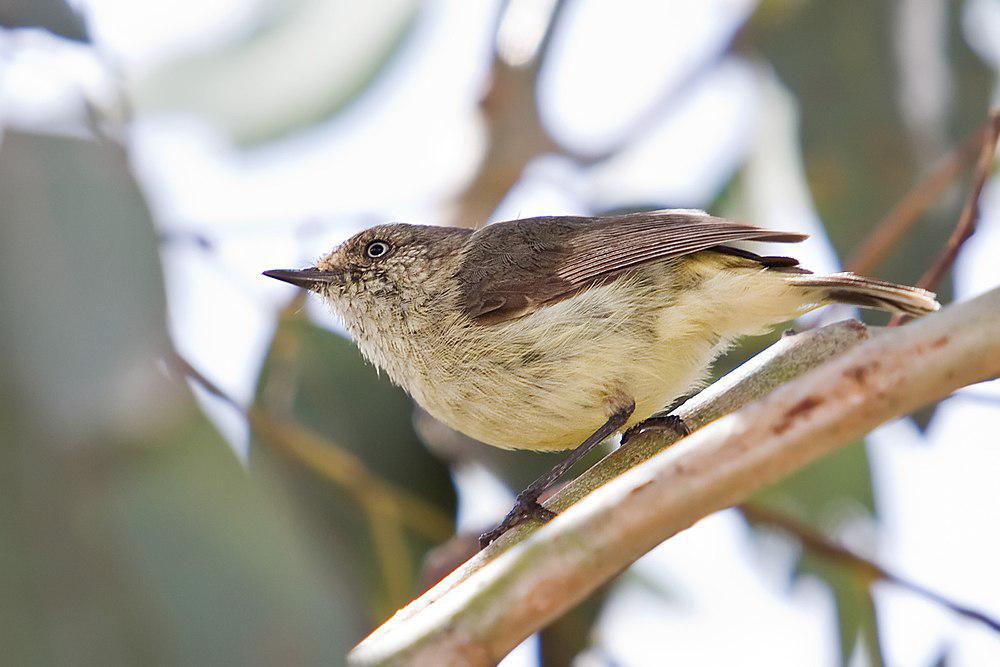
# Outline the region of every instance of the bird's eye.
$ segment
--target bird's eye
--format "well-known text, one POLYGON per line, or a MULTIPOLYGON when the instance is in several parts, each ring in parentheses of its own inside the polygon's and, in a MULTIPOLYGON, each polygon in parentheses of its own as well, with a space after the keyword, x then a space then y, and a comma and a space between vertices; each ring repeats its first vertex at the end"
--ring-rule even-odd
POLYGON ((373 240, 366 245, 364 252, 368 258, 377 259, 383 257, 388 254, 390 250, 390 246, 387 242, 380 240, 373 240))

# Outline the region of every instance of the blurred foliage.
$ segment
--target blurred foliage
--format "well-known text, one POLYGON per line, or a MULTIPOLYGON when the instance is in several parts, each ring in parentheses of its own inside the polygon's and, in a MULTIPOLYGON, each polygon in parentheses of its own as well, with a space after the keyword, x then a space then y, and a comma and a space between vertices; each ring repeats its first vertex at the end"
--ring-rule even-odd
POLYGON ((815 527, 821 528, 836 524, 846 518, 855 519, 861 516, 874 514, 875 510, 869 463, 863 442, 857 442, 835 452, 810 466, 759 492, 753 499, 755 503, 781 511, 815 527))
MULTIPOLYGON (((484 467, 502 481, 514 495, 555 466, 566 456, 568 452, 536 452, 512 450, 500 450, 475 440, 448 427, 418 408, 415 418, 418 433, 426 446, 438 457, 453 464, 475 463, 484 467)), ((541 664, 548 666, 570 665, 574 657, 589 647, 592 642, 592 629, 599 617, 611 588, 607 585, 593 594, 571 611, 552 622, 541 631, 539 648, 541 664)), ((451 560, 443 560, 446 554, 432 560, 432 570, 438 578, 456 567, 469 556, 456 543, 451 560)), ((599 446, 587 454, 565 477, 565 481, 596 463, 608 452, 607 448, 599 446)), ((493 526, 482 526, 481 530, 485 531, 493 526)), ((463 540, 461 535, 455 541, 463 540)))
MULTIPOLYGON (((835 530, 847 520, 874 516, 875 510, 870 467, 863 440, 840 449, 776 484, 765 488, 751 499, 754 504, 781 511, 823 532, 835 530)), ((877 619, 870 601, 868 582, 858 580, 854 572, 837 563, 803 552, 796 568, 796 575, 813 575, 825 582, 833 594, 838 616, 838 630, 841 664, 850 663, 858 639, 877 635, 877 619)), ((877 653, 870 651, 872 644, 865 641, 862 646, 868 651, 867 664, 878 663, 877 653)))
POLYGON ((0 297, 6 311, 0 321, 0 351, 8 367, 0 377, 0 573, 0 640, 7 664, 220 664, 309 664, 338 662, 350 644, 342 606, 343 575, 320 560, 298 532, 285 503, 265 485, 247 477, 232 452, 201 414, 184 386, 168 379, 155 364, 167 347, 160 268, 150 219, 120 149, 107 144, 6 132, 0 145, 0 297))
POLYGON ((332 117, 371 83, 403 41, 418 13, 419 3, 415 0, 386 0, 376 3, 359 3, 348 0, 270 0, 263 5, 257 28, 211 51, 170 62, 138 85, 134 97, 140 110, 173 110, 193 113, 214 122, 236 142, 252 144, 279 138, 332 117))
POLYGON ((0 26, 10 28, 41 28, 67 39, 83 42, 90 41, 86 26, 78 13, 62 0, 0 0, 0 26))
MULTIPOLYGON (((842 258, 858 247, 892 205, 913 186, 927 166, 905 122, 899 101, 900 66, 893 52, 895 5, 852 0, 847 3, 765 3, 750 22, 742 43, 747 52, 762 54, 795 95, 799 107, 800 141, 806 175, 816 207, 831 240, 842 258)), ((859 442, 758 494, 758 502, 784 509, 817 528, 836 531, 838 520, 860 512, 874 515, 870 472, 863 445, 859 442)), ((982 123, 992 84, 992 73, 971 51, 960 31, 958 6, 947 5, 947 73, 952 90, 942 142, 946 146, 957 145, 982 123)), ((878 663, 877 623, 867 584, 838 566, 804 555, 797 571, 818 576, 830 586, 837 604, 842 665, 849 661, 860 637, 869 663, 878 663)), ((880 277, 911 283, 929 266, 951 232, 962 202, 954 196, 929 212, 920 233, 907 235, 879 272, 880 277)), ((921 413, 921 423, 930 419, 930 409, 921 413)))
MULTIPOLYGON (((863 442, 858 442, 816 462, 806 469, 765 489, 754 498, 755 503, 788 513, 821 531, 839 528, 843 521, 875 516, 870 468, 863 442)), ((749 173, 758 161, 770 163, 771 177, 792 179, 799 167, 785 150, 789 146, 798 146, 796 116, 786 107, 792 101, 783 90, 777 89, 764 94, 764 113, 769 115, 768 128, 755 153, 719 194, 711 209, 738 219, 748 219, 766 226, 768 221, 754 218, 766 212, 753 210, 754 194, 751 189, 762 184, 749 173)), ((815 559, 805 552, 795 568, 796 573, 816 575, 829 586, 837 609, 839 645, 842 664, 849 661, 858 643, 857 638, 875 633, 876 621, 867 590, 837 565, 815 559)), ((777 341, 783 330, 795 331, 793 321, 769 334, 745 338, 715 363, 712 379, 721 377, 777 341)), ((877 653, 869 653, 869 662, 877 663, 877 653)))
MULTIPOLYGON (((434 506, 452 524, 457 502, 447 466, 421 445, 413 426, 413 403, 409 397, 366 363, 354 344, 291 313, 282 317, 258 384, 257 407, 266 412, 288 417, 329 439, 327 445, 352 453, 375 476, 434 506)), ((417 593, 421 564, 427 551, 450 536, 446 533, 436 541, 403 529, 398 517, 372 515, 367 500, 319 475, 314 469, 280 455, 268 438, 254 438, 251 461, 279 460, 289 487, 312 522, 313 529, 326 546, 330 559, 345 571, 352 573, 351 584, 363 626, 373 626, 417 593), (378 532, 391 529, 394 551, 386 552, 386 537, 378 532)))
MULTIPOLYGON (((420 564, 454 521, 456 498, 446 462, 477 461, 517 491, 560 460, 563 455, 498 451, 457 434, 414 427, 412 400, 366 365, 353 345, 289 310, 282 316, 261 375, 251 417, 265 415, 251 445, 250 476, 197 408, 184 384, 169 379, 155 365, 168 349, 161 270, 148 212, 129 171, 127 155, 114 144, 7 133, 0 145, 0 353, 10 368, 0 376, 0 567, 0 642, 10 663, 336 663, 361 634, 419 591, 420 564), (436 518, 431 527, 411 505, 398 499, 414 498, 436 518)), ((896 3, 765 0, 735 41, 740 53, 771 65, 798 105, 800 127, 786 128, 801 151, 810 191, 833 244, 844 258, 927 168, 899 109, 897 64, 893 44, 896 3)), ((341 0, 268 0, 261 4, 254 28, 218 48, 169 63, 136 86, 138 111, 179 110, 208 118, 243 145, 281 138, 333 117, 375 81, 421 15, 417 0, 357 4, 341 0)), ((477 177, 457 199, 462 223, 486 218, 532 158, 554 148, 537 119, 535 80, 551 27, 531 68, 513 68, 495 54, 493 81, 481 105, 490 142, 477 177)), ((753 502, 791 514, 819 530, 836 531, 845 519, 874 516, 871 473, 861 441, 758 494, 753 502)), ((971 52, 959 31, 959 3, 947 3, 947 70, 952 88, 942 144, 954 145, 981 123, 994 76, 971 52)), ((850 661, 860 640, 870 663, 878 663, 877 626, 868 584, 853 572, 805 553, 795 571, 817 576, 830 587, 838 609, 841 663, 850 661)), ((879 273, 883 277, 910 283, 928 266, 957 218, 959 199, 952 197, 930 212, 921 233, 908 235, 879 273)), ((0 0, 0 26, 40 27, 72 40, 89 40, 81 18, 61 0, 0 0)), ((603 591, 546 629, 540 637, 544 664, 563 665, 586 647, 603 602, 603 591)), ((716 375, 730 370, 776 339, 771 335, 748 339, 717 364, 716 375)), ((739 172, 710 211, 739 205, 745 180, 739 172)))
MULTIPOLYGON (((801 142, 805 171, 816 208, 835 247, 843 258, 860 244, 877 222, 915 182, 928 165, 924 163, 903 118, 899 101, 900 75, 893 47, 896 3, 849 0, 835 3, 810 0, 803 2, 771 2, 750 21, 742 41, 746 51, 763 55, 795 95, 800 108, 801 142)), ((960 5, 949 2, 945 9, 947 17, 947 72, 952 87, 943 145, 956 145, 984 122, 994 74, 972 53, 960 31, 960 5)), ((880 277, 912 284, 931 262, 949 234, 960 210, 960 198, 954 197, 932 212, 918 234, 909 234, 880 272, 880 277)))
POLYGON ((593 644, 594 625, 598 619, 614 582, 596 591, 570 611, 546 627, 539 635, 540 664, 546 667, 569 667, 574 663, 574 659, 593 644))

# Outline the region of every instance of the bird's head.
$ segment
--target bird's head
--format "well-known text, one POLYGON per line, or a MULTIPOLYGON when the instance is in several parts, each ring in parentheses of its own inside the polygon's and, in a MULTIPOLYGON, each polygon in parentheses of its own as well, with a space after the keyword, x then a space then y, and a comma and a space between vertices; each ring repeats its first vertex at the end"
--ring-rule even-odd
POLYGON ((293 284, 317 293, 329 303, 354 334, 360 328, 380 328, 380 323, 421 316, 427 310, 428 304, 448 289, 460 260, 462 248, 471 231, 459 228, 401 224, 387 224, 373 227, 358 233, 317 261, 314 266, 301 269, 280 269, 265 271, 264 275, 293 284))

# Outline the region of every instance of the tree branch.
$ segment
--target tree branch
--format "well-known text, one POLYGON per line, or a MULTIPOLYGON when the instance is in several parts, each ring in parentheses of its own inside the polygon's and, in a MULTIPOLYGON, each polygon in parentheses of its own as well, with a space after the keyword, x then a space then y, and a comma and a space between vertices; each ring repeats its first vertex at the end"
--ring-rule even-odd
POLYGON ((997 149, 998 137, 1000 133, 1000 109, 994 109, 990 115, 990 127, 981 147, 974 174, 974 180, 953 233, 936 261, 920 279, 918 286, 929 289, 934 287, 953 264, 962 245, 973 235, 980 216, 980 197, 986 182, 990 176, 997 149))
POLYGON ((755 491, 786 476, 886 422, 943 397, 961 387, 1000 376, 1000 292, 998 288, 971 301, 953 305, 909 325, 885 331, 733 413, 712 421, 685 439, 609 481, 529 535, 512 536, 523 540, 490 560, 493 550, 473 565, 461 568, 394 616, 353 651, 350 658, 357 665, 396 664, 493 664, 528 636, 567 611, 656 545, 711 513, 743 501, 755 491))
POLYGON ((959 146, 946 155, 938 166, 905 194, 879 222, 846 263, 846 270, 862 274, 868 274, 878 267, 889 253, 899 245, 899 241, 909 232, 931 206, 938 202, 941 196, 976 158, 980 153, 991 132, 992 121, 987 121, 959 146))
MULTIPOLYGON (((988 131, 982 143, 974 173, 972 185, 964 203, 961 213, 951 236, 933 264, 918 281, 917 286, 927 289, 934 289, 939 282, 953 265, 963 245, 975 232, 980 215, 980 199, 982 191, 991 173, 1000 134, 1000 109, 991 110, 988 131)), ((888 326, 894 327, 909 319, 898 314, 893 317, 888 326)))

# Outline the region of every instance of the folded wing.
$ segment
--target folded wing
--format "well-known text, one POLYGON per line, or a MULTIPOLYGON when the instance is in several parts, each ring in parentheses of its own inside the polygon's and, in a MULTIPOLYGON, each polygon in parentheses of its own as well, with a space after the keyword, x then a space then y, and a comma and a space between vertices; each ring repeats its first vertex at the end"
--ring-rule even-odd
POLYGON ((542 306, 570 296, 600 281, 606 281, 650 262, 668 261, 735 241, 799 242, 806 235, 768 230, 713 217, 698 211, 663 210, 604 217, 544 217, 498 223, 486 227, 474 234, 459 273, 463 309, 470 318, 483 324, 491 324, 525 316, 542 306))

